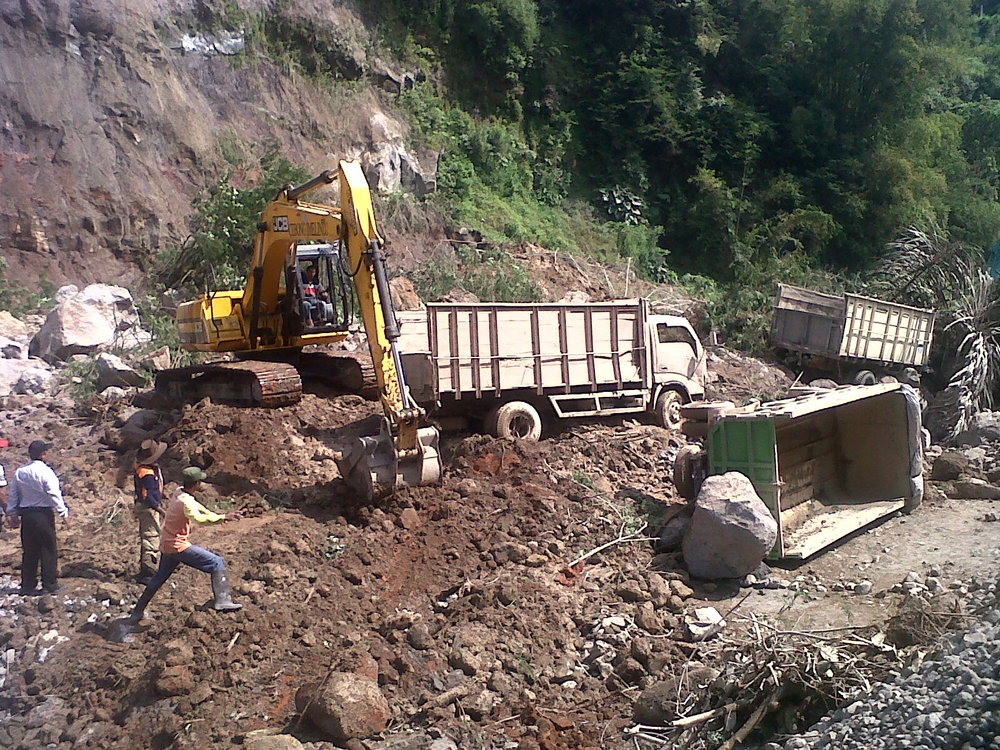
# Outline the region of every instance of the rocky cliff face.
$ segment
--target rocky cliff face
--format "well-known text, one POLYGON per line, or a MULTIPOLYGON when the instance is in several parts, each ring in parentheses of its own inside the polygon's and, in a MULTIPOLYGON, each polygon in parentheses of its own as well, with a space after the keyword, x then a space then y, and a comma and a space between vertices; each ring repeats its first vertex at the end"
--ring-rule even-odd
MULTIPOLYGON (((294 0, 283 11, 308 19, 339 40, 338 76, 359 81, 353 85, 321 84, 302 75, 292 67, 246 50, 243 28, 199 29, 198 19, 211 10, 210 0, 0 0, 0 193, 0 252, 8 259, 8 278, 27 284, 44 277, 55 283, 115 279, 125 283, 137 281, 139 256, 158 251, 187 235, 193 197, 220 174, 219 139, 255 144, 274 139, 288 158, 316 172, 334 166, 337 158, 361 158, 375 187, 433 190, 434 154, 415 154, 406 144, 406 128, 392 112, 392 93, 412 80, 371 54, 367 30, 350 6, 340 3, 294 0)), ((263 9, 261 0, 246 0, 244 8, 263 9)))

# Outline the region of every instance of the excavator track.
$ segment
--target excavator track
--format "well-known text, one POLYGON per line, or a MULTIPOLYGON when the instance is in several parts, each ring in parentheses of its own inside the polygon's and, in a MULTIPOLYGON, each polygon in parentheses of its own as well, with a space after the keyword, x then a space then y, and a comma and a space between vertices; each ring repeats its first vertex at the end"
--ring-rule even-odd
POLYGON ((288 363, 245 360, 237 362, 222 362, 161 371, 156 374, 155 389, 179 401, 194 402, 206 397, 216 402, 236 405, 271 408, 294 404, 302 398, 302 382, 296 367, 288 363))
POLYGON ((370 400, 378 400, 378 383, 375 369, 369 357, 346 354, 336 354, 320 351, 302 353, 298 366, 300 375, 304 381, 318 381, 336 389, 362 396, 370 400))

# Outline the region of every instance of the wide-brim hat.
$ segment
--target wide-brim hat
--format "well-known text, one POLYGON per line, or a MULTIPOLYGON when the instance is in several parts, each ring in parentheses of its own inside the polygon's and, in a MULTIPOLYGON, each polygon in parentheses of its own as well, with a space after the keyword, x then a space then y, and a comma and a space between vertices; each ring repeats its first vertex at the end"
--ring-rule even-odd
POLYGON ((166 443, 150 439, 142 441, 136 456, 136 461, 140 463, 151 464, 158 460, 164 453, 168 447, 166 443))

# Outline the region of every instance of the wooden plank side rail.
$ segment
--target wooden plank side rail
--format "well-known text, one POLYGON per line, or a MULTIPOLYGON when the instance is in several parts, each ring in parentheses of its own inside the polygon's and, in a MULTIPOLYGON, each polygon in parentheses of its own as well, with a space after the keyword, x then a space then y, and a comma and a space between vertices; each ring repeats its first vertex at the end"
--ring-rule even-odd
POLYGON ((623 382, 621 366, 621 357, 619 337, 618 314, 618 307, 612 304, 609 308, 610 313, 612 361, 615 379, 619 389, 623 388, 623 382))
POLYGON ((471 309, 470 314, 471 362, 472 366, 472 380, 474 392, 477 399, 481 397, 482 393, 481 382, 481 365, 480 350, 479 327, 479 310, 471 309))
POLYGON ((584 307, 584 322, 585 342, 588 377, 592 388, 597 389, 597 384, 596 365, 594 347, 593 310, 591 307, 584 307))
POLYGON ((541 354, 540 347, 541 347, 539 317, 539 308, 530 308, 530 316, 532 347, 531 346, 533 361, 536 394, 543 395, 544 391, 541 354))
POLYGON ((455 399, 461 399, 461 380, 459 358, 458 325, 458 312, 457 308, 452 308, 449 312, 449 349, 451 387, 455 394, 455 399))
POLYGON ((568 345, 568 330, 567 311, 565 307, 561 307, 558 311, 559 329, 560 360, 562 381, 564 392, 569 393, 571 389, 570 378, 570 367, 568 345))
POLYGON ((498 311, 495 306, 490 308, 488 313, 489 323, 490 363, 492 381, 492 385, 496 396, 500 398, 502 391, 500 373, 499 339, 498 332, 498 311))

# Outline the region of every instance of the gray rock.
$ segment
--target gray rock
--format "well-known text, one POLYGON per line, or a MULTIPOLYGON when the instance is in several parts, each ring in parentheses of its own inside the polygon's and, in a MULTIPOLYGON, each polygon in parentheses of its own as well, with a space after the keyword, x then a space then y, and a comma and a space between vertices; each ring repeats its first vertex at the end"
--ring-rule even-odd
POLYGON ((139 318, 130 292, 123 287, 92 283, 81 291, 72 285, 61 288, 57 294, 58 304, 48 315, 41 329, 30 342, 29 353, 50 361, 65 360, 74 354, 88 353, 112 346, 125 350, 150 342, 152 336, 140 327, 139 318))
POLYGON ((146 378, 127 364, 118 356, 105 352, 98 355, 96 359, 97 374, 98 378, 97 385, 98 392, 110 387, 126 388, 131 387, 143 387, 146 383, 146 378))
POLYGON ((331 675, 325 684, 319 683, 301 687, 295 697, 296 707, 317 726, 336 740, 341 742, 353 739, 364 739, 385 730, 391 717, 389 704, 374 680, 354 673, 336 672, 331 675))
POLYGON ((35 368, 29 368, 23 370, 12 388, 13 392, 20 395, 26 395, 33 394, 37 395, 46 393, 52 384, 53 373, 47 369, 35 368))
POLYGON ((766 506, 756 493, 749 478, 737 472, 730 472, 723 475, 710 477, 704 482, 697 498, 691 524, 682 546, 685 563, 692 576, 705 579, 740 578, 754 571, 774 545, 777 537, 777 523, 766 506))
POLYGON ((688 513, 683 513, 670 519, 663 527, 655 546, 656 552, 667 552, 672 551, 680 547, 684 537, 690 527, 691 517, 688 513))
POLYGON ((955 480, 968 473, 970 463, 968 458, 963 453, 953 450, 946 450, 934 460, 929 478, 934 481, 950 481, 955 480))
POLYGON ((244 745, 245 750, 303 750, 303 745, 295 737, 285 734, 259 734, 252 731, 244 740, 244 745))
POLYGON ((944 485, 945 494, 951 499, 1000 499, 1000 488, 983 480, 975 478, 966 478, 954 481, 944 485))

